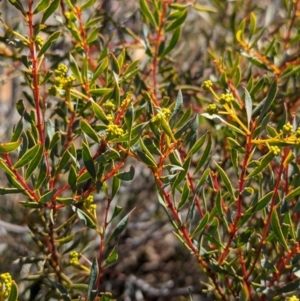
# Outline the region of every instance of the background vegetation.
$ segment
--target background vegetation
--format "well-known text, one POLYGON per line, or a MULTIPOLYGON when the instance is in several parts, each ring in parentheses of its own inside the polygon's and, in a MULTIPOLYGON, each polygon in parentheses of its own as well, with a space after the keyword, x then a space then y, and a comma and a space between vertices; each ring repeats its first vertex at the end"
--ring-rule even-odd
POLYGON ((0 300, 33 300, 295 300, 299 294, 300 275, 299 270, 299 157, 300 131, 297 116, 299 93, 299 18, 300 0, 263 1, 116 1, 2 0, 0 4, 1 129, 0 160, 1 175, 0 232, 0 300))

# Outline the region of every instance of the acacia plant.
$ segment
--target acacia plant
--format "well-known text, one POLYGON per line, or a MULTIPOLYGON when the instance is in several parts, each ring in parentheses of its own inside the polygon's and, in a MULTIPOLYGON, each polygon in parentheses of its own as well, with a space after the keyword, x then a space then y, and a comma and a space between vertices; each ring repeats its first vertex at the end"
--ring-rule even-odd
POLYGON ((147 169, 155 183, 159 203, 173 228, 174 235, 185 248, 204 277, 197 280, 204 296, 217 300, 298 300, 300 280, 299 211, 300 179, 299 160, 300 130, 297 109, 299 94, 299 38, 299 0, 270 1, 269 5, 247 1, 231 1, 211 0, 206 6, 170 0, 141 0, 133 5, 131 16, 140 16, 136 27, 119 23, 97 0, 39 0, 4 0, 21 19, 24 26, 17 26, 2 12, 1 61, 12 62, 14 69, 21 70, 22 96, 16 103, 19 120, 11 131, 9 141, 0 143, 0 166, 7 179, 0 191, 2 195, 18 194, 19 203, 29 212, 28 224, 36 255, 21 258, 18 265, 31 264, 32 268, 18 297, 18 286, 7 270, 0 277, 0 300, 28 300, 31 283, 41 284, 43 295, 30 295, 31 300, 110 300, 121 297, 106 291, 101 282, 106 269, 118 263, 118 242, 135 207, 125 212, 116 200, 124 184, 134 187, 136 167, 147 169), (180 66, 200 46, 202 53, 192 64, 200 66, 198 76, 180 66), (142 59, 134 60, 129 50, 130 46, 145 50, 142 59), (94 240, 98 238, 96 251, 91 250, 87 242, 94 240), (193 40, 197 35, 203 44, 194 46, 193 40))

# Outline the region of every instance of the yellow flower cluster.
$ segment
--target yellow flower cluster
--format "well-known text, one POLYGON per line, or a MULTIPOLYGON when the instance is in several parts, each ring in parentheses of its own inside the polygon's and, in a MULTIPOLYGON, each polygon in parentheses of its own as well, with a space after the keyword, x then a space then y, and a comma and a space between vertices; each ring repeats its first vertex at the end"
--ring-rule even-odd
POLYGON ((55 70, 55 74, 57 75, 55 78, 56 86, 61 89, 62 89, 66 86, 70 86, 75 80, 75 78, 73 75, 67 76, 66 75, 68 68, 65 64, 59 64, 58 68, 55 70))
POLYGON ((4 274, 0 274, 0 300, 4 299, 4 300, 8 298, 11 290, 12 282, 12 278, 10 274, 8 273, 2 273, 4 274))
POLYGON ((124 133, 123 129, 117 125, 116 125, 112 123, 110 123, 107 127, 106 131, 109 136, 109 134, 113 135, 118 136, 118 137, 123 135, 124 133))
POLYGON ((228 104, 233 101, 234 101, 234 98, 232 94, 230 93, 226 93, 228 94, 221 94, 220 98, 219 99, 220 103, 223 104, 228 104))
POLYGON ((299 301, 299 298, 298 298, 294 295, 287 300, 289 301, 299 301))
POLYGON ((38 35, 35 39, 35 44, 38 49, 39 49, 43 46, 44 42, 43 38, 39 36, 38 35))
POLYGON ((270 146, 269 149, 272 153, 276 156, 280 154, 280 148, 277 146, 270 146))
POLYGON ((89 195, 86 199, 84 204, 87 210, 93 212, 96 210, 97 206, 94 202, 94 200, 93 196, 89 195))
POLYGON ((283 127, 282 130, 284 134, 292 134, 293 132, 293 127, 290 123, 286 123, 283 127))
POLYGON ((161 113, 159 113, 151 118, 151 122, 154 123, 160 124, 162 118, 169 119, 169 118, 171 115, 171 111, 167 108, 163 108, 161 113))
POLYGON ((108 121, 112 121, 114 116, 111 114, 107 114, 106 117, 108 121))
POLYGON ((210 115, 212 115, 218 113, 218 108, 216 104, 210 104, 209 106, 208 104, 207 111, 210 115))
POLYGON ((68 70, 68 67, 64 64, 59 64, 56 70, 55 69, 55 74, 59 76, 65 76, 68 70))
POLYGON ((204 90, 210 90, 210 89, 213 85, 211 81, 209 80, 207 80, 203 82, 202 87, 204 90))
POLYGON ((166 108, 163 108, 162 111, 163 116, 167 119, 169 119, 171 115, 171 113, 170 109, 166 108))
POLYGON ((75 80, 75 77, 72 75, 71 75, 67 77, 59 76, 55 77, 55 81, 58 88, 63 89, 64 87, 72 85, 75 80))
POLYGON ((161 115, 160 113, 156 115, 151 118, 151 122, 153 123, 157 123, 160 124, 162 117, 162 113, 161 115))
POLYGON ((107 101, 107 102, 102 105, 106 108, 106 109, 110 111, 114 111, 115 109, 115 104, 111 101, 107 101))
POLYGON ((79 258, 80 256, 78 252, 76 251, 71 251, 69 255, 69 263, 74 266, 79 265, 79 258))
MULTIPOLYGON (((241 128, 241 130, 244 134, 249 136, 250 132, 248 128, 239 117, 237 113, 231 103, 235 100, 235 99, 232 93, 221 94, 220 98, 212 88, 212 82, 209 80, 203 82, 202 87, 204 90, 208 90, 212 93, 214 97, 216 102, 221 104, 222 105, 224 110, 219 112, 217 107, 216 104, 212 104, 208 106, 208 110, 207 110, 210 115, 218 113, 221 114, 230 116, 232 120, 238 124, 241 128)), ((226 123, 230 126, 236 130, 236 126, 226 123)))
POLYGON ((128 93, 126 97, 122 102, 121 107, 123 108, 127 108, 128 105, 131 101, 132 97, 132 93, 128 93))

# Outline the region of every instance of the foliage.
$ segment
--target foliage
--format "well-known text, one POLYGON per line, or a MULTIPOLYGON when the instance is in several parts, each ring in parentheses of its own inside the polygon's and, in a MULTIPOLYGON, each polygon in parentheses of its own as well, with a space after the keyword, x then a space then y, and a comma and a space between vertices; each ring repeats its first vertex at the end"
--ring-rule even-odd
MULTIPOLYGON (((162 1, 139 0, 138 10, 144 21, 137 31, 119 24, 101 10, 97 1, 34 1, 7 0, 23 17, 25 28, 14 29, 1 18, 6 46, 1 51, 2 58, 20 63, 24 87, 24 97, 15 104, 20 117, 11 134, 10 142, 0 144, 0 167, 5 173, 9 184, 0 189, 1 195, 20 194, 20 203, 29 210, 32 218, 28 225, 37 248, 35 257, 23 258, 20 264, 33 263, 37 267, 27 280, 40 281, 49 288, 43 299, 84 300, 111 300, 116 296, 104 291, 101 283, 105 269, 118 262, 118 243, 133 210, 123 213, 121 207, 113 202, 126 181, 134 185, 137 165, 147 168, 155 181, 159 203, 163 207, 176 236, 191 256, 195 257, 205 278, 201 283, 203 293, 217 300, 282 300, 286 297, 297 298, 300 282, 299 247, 299 163, 300 127, 296 114, 299 91, 299 1, 281 1, 279 8, 282 20, 275 22, 277 16, 274 3, 263 21, 260 9, 246 9, 244 1, 210 1, 209 6, 162 1), (229 38, 209 45, 205 64, 216 68, 203 81, 202 88, 190 75, 178 72, 175 68, 173 54, 180 45, 186 21, 195 11, 224 29, 228 26, 229 38), (88 252, 88 244, 81 244, 82 235, 88 236, 93 232, 100 238, 96 256, 88 252), (131 58, 127 48, 130 43, 146 49, 143 62, 131 58), (105 21, 110 19, 121 42, 116 44, 114 35, 105 35, 105 21), (105 209, 99 212, 99 201, 95 197, 104 194, 105 209), (228 25, 220 17, 226 9, 231 9, 228 25)), ((17 289, 15 283, 11 293, 0 300, 17 300, 17 289)))

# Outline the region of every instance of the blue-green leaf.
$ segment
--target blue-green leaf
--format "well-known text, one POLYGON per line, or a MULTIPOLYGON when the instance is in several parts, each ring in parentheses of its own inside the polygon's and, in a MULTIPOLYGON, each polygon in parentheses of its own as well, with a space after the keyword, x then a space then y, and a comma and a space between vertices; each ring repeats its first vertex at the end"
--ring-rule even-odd
POLYGON ((87 170, 93 179, 96 180, 96 170, 94 162, 90 152, 90 150, 88 146, 85 142, 82 142, 82 146, 83 160, 85 166, 87 170))
POLYGON ((110 242, 118 237, 124 230, 127 224, 129 216, 132 212, 135 209, 133 209, 121 220, 113 231, 113 232, 109 238, 106 242, 106 245, 109 245, 110 242))
POLYGON ((94 301, 98 293, 98 292, 95 286, 99 275, 99 268, 97 259, 96 256, 93 260, 91 270, 89 279, 88 292, 88 301, 94 301))
POLYGON ((250 123, 252 114, 252 100, 251 96, 245 87, 245 104, 246 112, 247 116, 248 128, 250 127, 250 123))
POLYGON ((61 31, 57 31, 52 34, 51 35, 43 45, 40 50, 38 54, 38 57, 41 57, 49 48, 54 41, 58 39, 61 34, 61 31))
POLYGON ((120 180, 127 181, 131 181, 134 177, 135 170, 133 166, 130 166, 130 170, 126 172, 121 172, 123 173, 116 174, 116 177, 120 179, 120 180))

